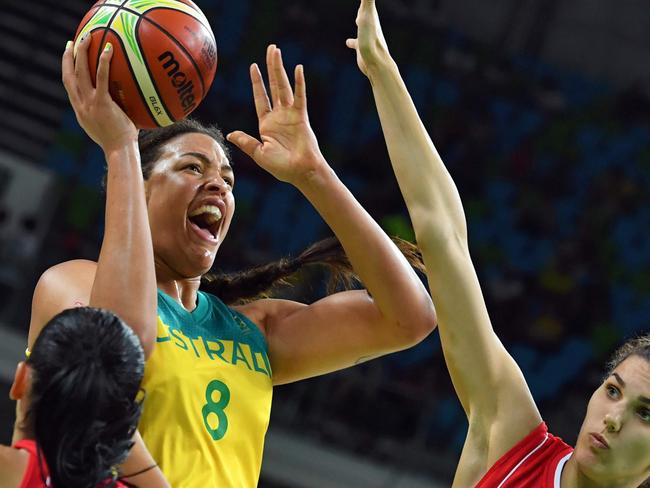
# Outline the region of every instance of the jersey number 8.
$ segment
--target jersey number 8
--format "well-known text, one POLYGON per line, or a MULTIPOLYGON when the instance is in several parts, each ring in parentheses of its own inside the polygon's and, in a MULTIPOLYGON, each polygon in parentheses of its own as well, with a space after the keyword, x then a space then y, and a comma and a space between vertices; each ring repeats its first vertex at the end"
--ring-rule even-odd
POLYGON ((217 380, 213 380, 207 385, 206 392, 206 403, 202 409, 202 414, 205 426, 214 441, 218 441, 225 436, 228 426, 228 420, 224 409, 229 405, 230 397, 230 391, 226 384, 217 380), (218 422, 215 429, 211 426, 208 418, 211 414, 216 415, 218 422), (218 401, 214 401, 213 394, 216 390, 220 393, 220 397, 218 401))

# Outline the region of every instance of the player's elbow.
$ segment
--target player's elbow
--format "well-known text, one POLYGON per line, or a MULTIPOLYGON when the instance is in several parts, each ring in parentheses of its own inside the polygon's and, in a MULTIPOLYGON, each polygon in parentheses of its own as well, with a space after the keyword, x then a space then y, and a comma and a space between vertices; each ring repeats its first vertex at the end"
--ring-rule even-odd
POLYGON ((413 343, 416 344, 420 342, 430 335, 437 327, 437 316, 433 302, 429 299, 426 306, 423 306, 423 310, 416 322, 412 334, 413 343))
POLYGON ((126 324, 130 326, 136 334, 140 340, 141 345, 144 351, 145 359, 149 358, 153 351, 156 343, 157 333, 157 320, 152 322, 152 319, 144 320, 146 319, 138 320, 130 320, 123 318, 126 324))
POLYGON ((449 252, 461 252, 468 254, 467 230, 463 221, 457 224, 452 222, 438 223, 431 221, 415 229, 417 242, 423 257, 427 266, 437 263, 439 259, 446 260, 449 252))
POLYGON ((396 326, 399 331, 399 338, 402 343, 400 345, 405 348, 413 346, 419 343, 427 337, 437 326, 437 318, 435 308, 431 300, 427 298, 421 306, 417 307, 417 311, 401 318, 396 326))

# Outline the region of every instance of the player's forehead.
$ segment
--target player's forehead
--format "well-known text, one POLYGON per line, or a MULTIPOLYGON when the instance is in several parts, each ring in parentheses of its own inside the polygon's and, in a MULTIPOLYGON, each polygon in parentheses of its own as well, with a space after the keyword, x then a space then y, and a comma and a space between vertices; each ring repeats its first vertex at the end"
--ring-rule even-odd
POLYGON ((626 388, 631 389, 647 398, 650 398, 650 361, 639 355, 633 354, 621 362, 611 373, 610 378, 614 380, 622 386, 626 388))
POLYGON ((160 160, 170 160, 174 161, 182 159, 196 159, 207 165, 218 167, 223 170, 228 170, 232 172, 232 167, 228 158, 221 144, 208 134, 194 132, 179 135, 167 141, 161 149, 161 153, 160 160))
POLYGON ((186 133, 180 134, 170 139, 165 145, 165 149, 180 152, 180 151, 187 152, 192 151, 205 153, 207 155, 217 155, 220 159, 225 156, 222 146, 210 135, 199 132, 188 132, 186 133))

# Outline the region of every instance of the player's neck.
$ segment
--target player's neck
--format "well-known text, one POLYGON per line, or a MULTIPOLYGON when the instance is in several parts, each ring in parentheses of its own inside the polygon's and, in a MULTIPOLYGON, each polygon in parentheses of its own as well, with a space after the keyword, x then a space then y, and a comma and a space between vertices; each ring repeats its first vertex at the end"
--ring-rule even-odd
POLYGON ((171 297, 188 311, 190 312, 196 308, 197 300, 197 294, 200 284, 200 278, 194 278, 190 279, 158 281, 157 285, 159 289, 171 297))
POLYGON ((626 488, 630 485, 624 481, 617 483, 611 481, 603 482, 587 478, 580 470, 577 461, 576 456, 572 455, 565 465, 562 472, 560 484, 560 488, 626 488))
POLYGON ((24 416, 22 412, 28 407, 21 403, 26 400, 22 399, 17 401, 16 406, 16 414, 12 435, 11 444, 14 445, 18 442, 25 439, 29 439, 30 437, 26 431, 22 428, 24 421, 24 416))
POLYGON ((26 439, 26 437, 23 431, 15 426, 12 435, 11 444, 14 445, 18 442, 22 440, 26 439))

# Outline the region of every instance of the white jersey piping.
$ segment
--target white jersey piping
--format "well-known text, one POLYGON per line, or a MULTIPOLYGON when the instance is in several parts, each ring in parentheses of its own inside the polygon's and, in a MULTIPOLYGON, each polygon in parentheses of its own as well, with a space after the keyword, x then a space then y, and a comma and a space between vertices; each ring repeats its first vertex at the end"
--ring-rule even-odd
POLYGON ((573 453, 571 452, 570 452, 562 458, 558 463, 556 467, 554 479, 554 488, 560 488, 560 485, 561 477, 564 466, 573 453))
POLYGON ((501 488, 505 483, 516 471, 526 460, 540 448, 541 448, 544 443, 548 440, 548 433, 547 433, 541 443, 538 445, 523 458, 504 478, 496 488, 501 488))

